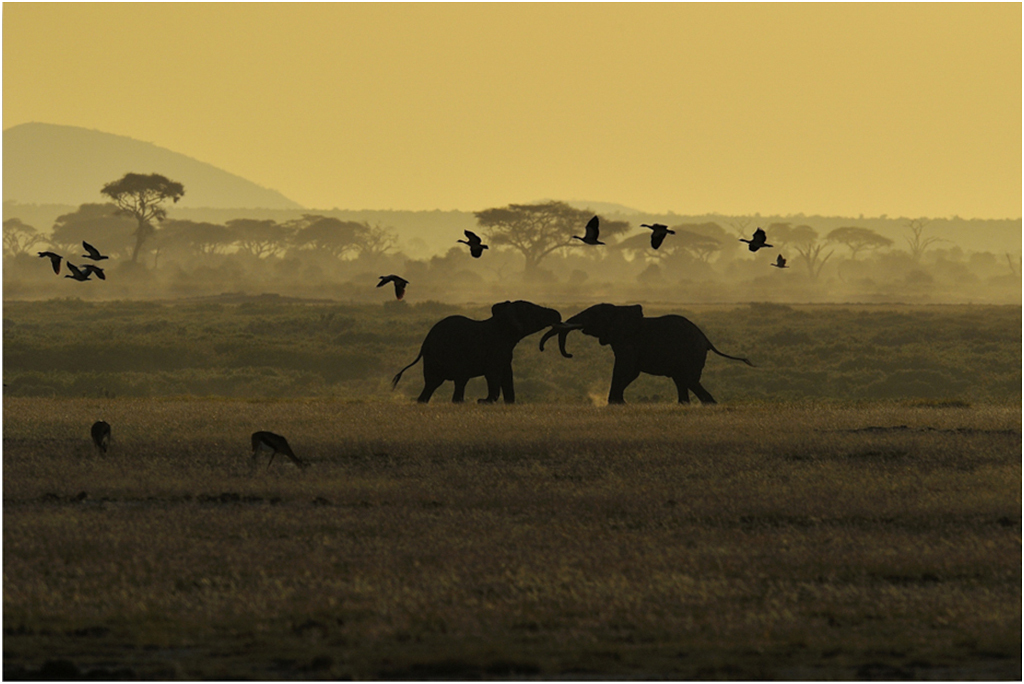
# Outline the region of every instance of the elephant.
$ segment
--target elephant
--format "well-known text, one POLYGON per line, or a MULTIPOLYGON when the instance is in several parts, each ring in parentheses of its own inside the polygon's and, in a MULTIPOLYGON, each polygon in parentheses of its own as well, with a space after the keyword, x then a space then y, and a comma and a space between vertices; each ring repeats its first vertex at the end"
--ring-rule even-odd
POLYGON ((489 393, 479 403, 494 403, 501 394, 508 405, 515 402, 512 366, 513 350, 523 338, 560 322, 561 314, 556 310, 522 300, 502 302, 492 305, 492 317, 481 321, 458 315, 446 317, 433 326, 424 340, 418 358, 393 376, 392 389, 396 387, 404 371, 423 359, 424 388, 418 398, 419 403, 427 403, 438 387, 447 379, 455 382, 452 402, 463 402, 466 383, 470 378, 485 376, 489 393))
POLYGON ((602 303, 590 307, 555 326, 544 335, 540 343, 541 352, 549 338, 557 334, 561 353, 569 359, 573 356, 565 351, 566 338, 572 330, 579 329, 586 335, 597 337, 601 345, 611 345, 615 358, 611 387, 608 398, 609 404, 623 404, 625 388, 638 377, 641 372, 673 378, 677 389, 679 403, 688 404, 690 390, 705 404, 716 403, 714 397, 699 383, 709 349, 721 356, 753 365, 748 359, 725 354, 716 349, 701 330, 685 317, 674 315, 644 318, 642 305, 624 306, 602 303))

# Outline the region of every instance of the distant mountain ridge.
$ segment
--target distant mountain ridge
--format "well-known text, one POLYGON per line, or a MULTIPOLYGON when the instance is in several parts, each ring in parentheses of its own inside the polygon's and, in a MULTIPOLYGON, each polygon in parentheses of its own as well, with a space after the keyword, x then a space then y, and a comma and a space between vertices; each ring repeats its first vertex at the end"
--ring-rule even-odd
POLYGON ((128 137, 78 127, 39 123, 25 123, 3 130, 3 198, 21 203, 76 205, 102 202, 101 186, 130 172, 146 174, 158 173, 184 185, 186 194, 177 205, 184 208, 237 208, 302 209, 301 205, 280 193, 208 164, 164 148, 128 137))

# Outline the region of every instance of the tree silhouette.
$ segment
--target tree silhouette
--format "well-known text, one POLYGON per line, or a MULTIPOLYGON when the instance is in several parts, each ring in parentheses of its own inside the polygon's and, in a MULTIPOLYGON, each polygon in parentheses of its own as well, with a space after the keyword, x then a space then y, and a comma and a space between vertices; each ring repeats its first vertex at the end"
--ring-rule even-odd
POLYGON ((133 235, 137 239, 130 259, 135 263, 143 245, 154 233, 153 221, 160 221, 166 217, 166 210, 160 205, 170 198, 175 204, 185 194, 183 185, 158 174, 145 175, 132 173, 126 173, 122 179, 105 184, 100 192, 111 198, 120 211, 135 218, 138 224, 133 235))
POLYGON ((221 249, 234 243, 236 239, 234 232, 224 225, 205 222, 197 222, 189 220, 167 220, 157 233, 158 239, 162 247, 184 249, 194 254, 201 255, 215 254, 221 249))
MULTIPOLYGON (((596 214, 592 211, 576 209, 563 202, 552 201, 544 203, 531 205, 511 204, 505 207, 488 209, 475 213, 478 223, 483 229, 485 241, 496 246, 509 246, 518 251, 525 257, 525 272, 535 272, 544 258, 556 250, 573 245, 572 236, 582 234, 588 221, 596 214)), ((628 231, 629 223, 622 221, 609 221, 602 219, 599 227, 601 240, 628 231)))
POLYGON ((241 251, 245 252, 257 258, 271 257, 283 252, 293 235, 292 229, 273 220, 247 219, 231 219, 226 222, 226 227, 232 232, 241 251))
POLYGON ((48 242, 55 248, 67 255, 72 255, 72 259, 83 254, 81 241, 87 241, 101 250, 104 254, 124 256, 128 254, 132 247, 131 234, 134 222, 123 214, 116 205, 109 203, 88 203, 80 205, 78 209, 72 212, 58 216, 54 223, 48 242))
POLYGON ((657 250, 651 248, 650 231, 629 237, 618 244, 624 251, 656 258, 663 259, 685 252, 698 261, 706 263, 712 255, 722 249, 727 233, 716 222, 700 224, 681 224, 670 227, 675 231, 675 235, 669 235, 657 250))
POLYGON ((832 255, 832 251, 822 257, 821 253, 825 245, 819 242, 819 235, 815 229, 806 225, 792 226, 788 223, 773 223, 768 226, 767 230, 769 241, 780 247, 784 245, 795 250, 807 268, 811 280, 817 280, 824 265, 832 255))
POLYGON ((2 222, 2 239, 4 252, 15 257, 29 252, 34 246, 43 241, 43 237, 39 235, 34 227, 24 223, 18 218, 12 218, 2 222))
POLYGON ((928 222, 925 218, 921 218, 909 220, 905 225, 911 230, 911 237, 906 238, 908 245, 910 246, 912 259, 915 263, 919 263, 922 256, 929 246, 943 240, 936 237, 923 237, 923 231, 928 222))
POLYGON ((393 229, 376 224, 372 227, 364 223, 365 228, 357 237, 357 248, 360 258, 373 258, 382 256, 394 248, 397 243, 397 237, 393 229))
POLYGON ((336 258, 342 258, 346 253, 358 251, 362 236, 368 229, 367 224, 351 221, 343 221, 337 218, 306 214, 300 218, 285 225, 296 230, 292 242, 300 248, 307 248, 328 254, 336 258))
POLYGON ((858 253, 866 249, 875 249, 892 246, 893 241, 868 228, 850 226, 833 229, 826 237, 826 241, 841 243, 848 247, 851 252, 851 259, 855 260, 858 253))

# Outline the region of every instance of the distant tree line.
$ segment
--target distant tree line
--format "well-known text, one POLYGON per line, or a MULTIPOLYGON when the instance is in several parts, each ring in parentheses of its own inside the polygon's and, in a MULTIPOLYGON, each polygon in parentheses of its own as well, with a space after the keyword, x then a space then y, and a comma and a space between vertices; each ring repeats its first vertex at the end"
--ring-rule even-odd
POLYGON ((574 240, 595 213, 555 201, 494 207, 475 212, 477 229, 491 249, 475 260, 457 242, 462 230, 453 229, 449 251, 426 259, 414 260, 399 251, 399 236, 393 227, 311 213, 280 221, 266 218, 233 218, 220 223, 167 218, 166 205, 183 197, 185 187, 158 174, 128 174, 99 190, 110 202, 86 204, 56 218, 48 235, 14 217, 3 222, 3 255, 21 265, 11 272, 20 276, 36 250, 44 247, 75 258, 86 240, 113 257, 112 265, 176 277, 184 289, 246 286, 288 289, 325 282, 338 283, 393 271, 411 280, 414 291, 425 284, 446 288, 477 288, 514 281, 521 286, 551 287, 561 283, 575 293, 584 283, 625 281, 651 291, 686 283, 730 284, 734 298, 756 296, 767 286, 801 300, 800 288, 899 292, 903 284, 924 287, 945 277, 967 283, 1002 273, 1019 279, 1020 258, 986 254, 965 255, 959 248, 930 234, 927 219, 906 220, 905 246, 865 226, 841 225, 825 232, 805 223, 773 222, 760 226, 754 216, 722 221, 682 222, 668 226, 673 232, 654 250, 648 229, 599 215, 602 246, 588 246, 574 240), (757 226, 767 230, 772 258, 751 255, 739 238, 749 237, 757 226), (779 252, 791 263, 784 275, 766 267, 779 252), (927 262, 942 261, 943 271, 930 272, 927 262))

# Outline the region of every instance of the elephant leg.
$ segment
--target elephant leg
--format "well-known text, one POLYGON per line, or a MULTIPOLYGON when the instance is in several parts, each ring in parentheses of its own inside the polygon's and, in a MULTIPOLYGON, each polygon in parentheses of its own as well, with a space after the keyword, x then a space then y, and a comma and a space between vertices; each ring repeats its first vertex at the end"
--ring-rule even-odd
POLYGON ((640 375, 635 363, 621 361, 617 356, 614 367, 611 387, 608 399, 608 404, 624 404, 624 389, 640 375))
POLYGON ((425 383, 424 388, 418 398, 418 402, 423 403, 428 403, 432 395, 444 381, 444 378, 434 377, 429 377, 425 375, 424 379, 425 383))
POLYGON ((454 381, 455 386, 452 399, 452 403, 460 403, 464 401, 464 397, 466 385, 468 382, 468 378, 456 378, 454 381))
POLYGON ((683 404, 688 404, 690 403, 688 386, 686 380, 680 377, 673 377, 673 380, 676 386, 678 395, 678 403, 683 404))
POLYGON ((487 374, 485 377, 487 383, 488 391, 487 397, 478 400, 478 403, 493 403, 497 401, 500 395, 501 386, 500 385, 499 378, 493 374, 487 374))
POLYGON ((501 380, 501 390, 506 404, 510 404, 515 403, 515 394, 512 369, 510 364, 507 368, 503 369, 501 380))
POLYGON ((702 404, 713 404, 717 403, 711 394, 700 384, 699 380, 696 380, 690 383, 689 387, 700 400, 702 404))

